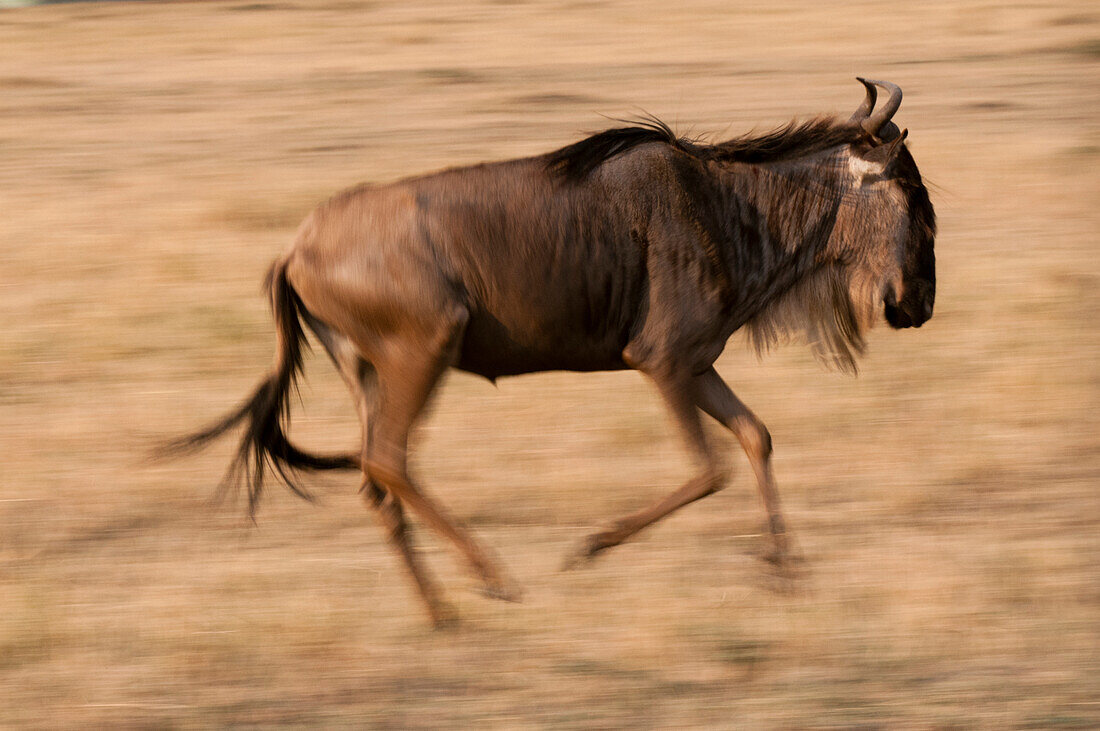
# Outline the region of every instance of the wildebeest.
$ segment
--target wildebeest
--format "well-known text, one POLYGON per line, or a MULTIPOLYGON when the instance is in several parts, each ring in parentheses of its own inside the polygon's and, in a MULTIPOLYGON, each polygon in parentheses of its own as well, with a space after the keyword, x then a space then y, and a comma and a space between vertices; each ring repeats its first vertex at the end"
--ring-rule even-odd
POLYGON ((791 333, 804 332, 819 357, 849 370, 880 310, 893 328, 918 327, 932 315, 935 287, 933 207, 902 133, 891 121, 903 97, 895 84, 861 79, 866 99, 848 121, 820 118, 767 133, 713 144, 680 138, 656 119, 604 131, 558 150, 534 157, 453 169, 384 185, 363 185, 340 193, 309 213, 290 249, 274 263, 267 278, 279 344, 274 368, 242 406, 211 427, 179 441, 177 447, 199 447, 242 422, 245 432, 226 479, 246 483, 253 512, 268 468, 274 468, 297 493, 294 470, 362 469, 362 489, 411 572, 434 622, 446 622, 454 616, 408 540, 405 508, 455 543, 492 596, 513 600, 518 594, 492 557, 416 484, 407 471, 408 434, 441 375, 451 366, 489 378, 548 370, 586 371, 636 369, 652 380, 677 422, 699 467, 697 475, 663 499, 590 536, 575 558, 586 558, 622 542, 674 510, 723 488, 728 476, 702 429, 700 411, 732 430, 750 459, 768 515, 775 559, 782 561, 789 550, 770 463, 769 431, 723 382, 713 365, 733 332, 745 327, 754 346, 763 350, 791 333), (353 395, 363 429, 359 454, 323 457, 298 448, 286 438, 289 392, 301 367, 306 337, 303 321, 328 352, 353 395), (876 111, 877 86, 890 94, 876 111))

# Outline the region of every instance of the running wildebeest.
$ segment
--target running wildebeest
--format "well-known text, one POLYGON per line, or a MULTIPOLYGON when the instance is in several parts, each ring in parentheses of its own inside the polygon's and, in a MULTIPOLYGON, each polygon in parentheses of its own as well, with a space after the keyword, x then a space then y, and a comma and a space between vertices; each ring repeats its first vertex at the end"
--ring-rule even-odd
POLYGON ((177 447, 199 447, 242 422, 245 432, 226 480, 247 483, 252 513, 269 466, 297 493, 294 470, 362 469, 362 489, 401 554, 436 624, 454 616, 410 542, 404 512, 407 508, 455 543, 492 596, 513 600, 518 594, 490 554, 418 487, 406 470, 409 431, 441 375, 451 367, 492 378, 539 371, 637 369, 654 382, 699 464, 699 474, 668 496, 590 536, 576 561, 617 545, 674 510, 723 488, 728 476, 702 429, 701 411, 731 430, 748 454, 768 516, 775 559, 787 556, 787 539, 770 465, 771 441, 768 430, 722 381, 713 365, 733 332, 745 327, 755 348, 764 349, 790 334, 803 332, 819 357, 852 371, 866 331, 882 313, 893 328, 919 327, 933 314, 935 214, 915 163, 892 119, 901 102, 902 91, 892 83, 860 79, 867 96, 850 120, 820 119, 711 145, 678 137, 656 119, 599 133, 546 155, 442 171, 385 185, 364 185, 340 193, 314 210, 301 225, 292 248, 275 262, 267 278, 279 344, 274 368, 244 404, 215 425, 175 443, 177 447), (362 447, 358 455, 323 456, 303 451, 287 440, 288 394, 302 366, 305 323, 328 352, 354 396, 362 426, 362 447), (889 91, 888 100, 876 111, 877 86, 889 91))

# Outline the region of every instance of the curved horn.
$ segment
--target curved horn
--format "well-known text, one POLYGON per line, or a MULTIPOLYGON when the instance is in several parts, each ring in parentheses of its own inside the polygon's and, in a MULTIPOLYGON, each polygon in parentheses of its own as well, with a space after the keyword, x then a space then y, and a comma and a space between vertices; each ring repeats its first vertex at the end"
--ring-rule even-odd
POLYGON ((850 118, 848 123, 860 123, 868 117, 873 109, 877 98, 877 90, 874 84, 861 77, 856 77, 856 80, 860 82, 866 89, 866 95, 864 100, 860 106, 850 118))
POLYGON ((897 133, 897 126, 889 122, 900 106, 902 99, 902 90, 894 83, 868 79, 864 83, 878 86, 891 92, 889 98, 883 106, 865 119, 860 122, 861 126, 867 133, 882 139, 892 139, 897 133))

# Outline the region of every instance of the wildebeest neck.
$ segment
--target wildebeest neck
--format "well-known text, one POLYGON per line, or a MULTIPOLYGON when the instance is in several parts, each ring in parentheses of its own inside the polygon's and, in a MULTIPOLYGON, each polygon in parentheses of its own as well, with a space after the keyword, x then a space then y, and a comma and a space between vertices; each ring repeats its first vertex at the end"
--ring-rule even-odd
POLYGON ((799 159, 790 159, 772 164, 728 166, 722 178, 734 213, 728 246, 740 253, 744 263, 734 279, 740 283, 737 305, 730 322, 733 327, 747 326, 751 343, 759 352, 799 334, 806 339, 817 357, 826 364, 847 371, 855 371, 855 358, 863 349, 860 303, 852 302, 850 272, 834 247, 838 224, 861 203, 860 193, 852 189, 844 160, 845 153, 836 148, 799 159))
POLYGON ((820 267, 828 264, 828 246, 841 207, 851 195, 838 173, 832 156, 773 164, 736 164, 727 168, 719 178, 727 206, 731 209, 727 218, 729 229, 726 239, 726 246, 735 252, 736 268, 730 278, 739 285, 737 293, 742 317, 746 320, 754 316, 795 283, 820 267))

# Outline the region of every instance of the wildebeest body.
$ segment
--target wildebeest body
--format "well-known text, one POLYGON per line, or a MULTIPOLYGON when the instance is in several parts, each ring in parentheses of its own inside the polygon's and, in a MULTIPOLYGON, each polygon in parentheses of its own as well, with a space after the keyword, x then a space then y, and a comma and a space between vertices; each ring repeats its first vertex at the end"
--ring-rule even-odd
POLYGON ((180 441, 183 446, 201 446, 242 421, 248 424, 228 479, 244 478, 253 510, 270 466, 298 492, 290 470, 358 467, 363 471, 362 489, 405 561, 435 622, 449 621, 453 614, 407 538, 406 506, 457 545, 492 596, 518 596, 490 554, 415 485, 407 470, 408 434, 442 374, 451 366, 492 378, 544 370, 639 370, 651 379, 673 415, 698 466, 699 474, 670 495, 590 536, 577 556, 587 558, 618 544, 671 512, 724 487, 729 474, 702 427, 701 413, 729 428, 747 453, 766 509, 777 561, 787 557, 787 539, 770 463, 771 439, 766 427, 727 387, 712 366, 732 333, 745 327, 754 346, 765 349, 789 332, 802 331, 825 362, 853 370, 866 331, 881 314, 895 328, 919 326, 931 316, 935 292, 934 212, 913 160, 891 118, 901 102, 901 90, 891 83, 862 81, 868 95, 848 122, 823 119, 765 134, 710 145, 678 138, 659 121, 606 131, 546 155, 448 170, 383 186, 362 186, 337 195, 309 215, 290 250, 273 265, 269 281, 279 345, 274 369, 242 406, 209 428, 180 441), (357 455, 314 456, 286 439, 287 397, 301 366, 306 323, 331 357, 353 396, 364 431, 357 455), (888 102, 875 113, 876 85, 891 90, 888 102))

